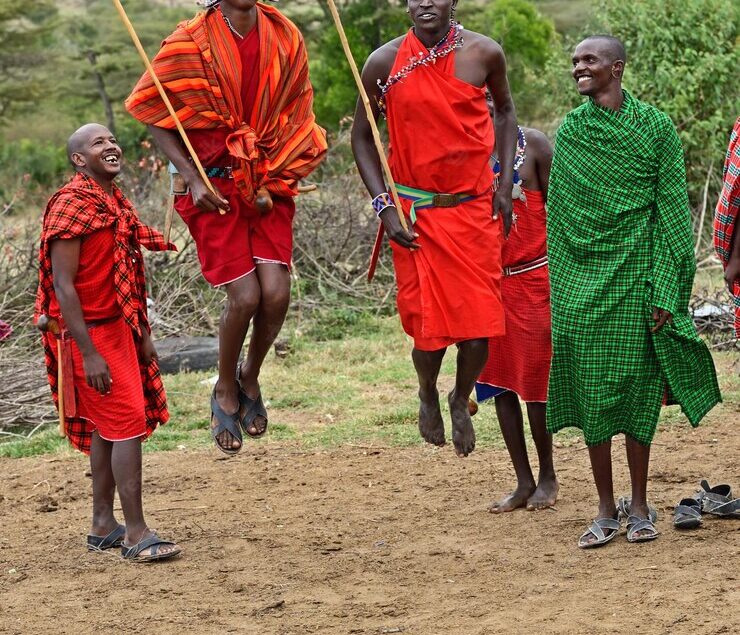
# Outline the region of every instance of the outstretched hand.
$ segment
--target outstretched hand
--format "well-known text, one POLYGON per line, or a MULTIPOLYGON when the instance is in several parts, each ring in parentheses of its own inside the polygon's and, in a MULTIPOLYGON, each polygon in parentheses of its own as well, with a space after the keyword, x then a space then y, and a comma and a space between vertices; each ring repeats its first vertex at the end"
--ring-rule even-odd
POLYGON ((510 189, 508 193, 501 191, 506 188, 500 188, 494 193, 493 200, 493 219, 496 220, 501 216, 503 217, 504 229, 504 238, 508 238, 512 225, 513 203, 510 189))
POLYGON ((418 234, 403 229, 398 216, 397 210, 395 206, 389 206, 382 211, 379 216, 390 239, 401 246, 412 250, 419 249, 420 245, 416 241, 418 234))
POLYGON ((672 314, 667 310, 654 307, 652 317, 656 324, 651 330, 652 333, 655 333, 662 329, 665 324, 672 321, 672 314))

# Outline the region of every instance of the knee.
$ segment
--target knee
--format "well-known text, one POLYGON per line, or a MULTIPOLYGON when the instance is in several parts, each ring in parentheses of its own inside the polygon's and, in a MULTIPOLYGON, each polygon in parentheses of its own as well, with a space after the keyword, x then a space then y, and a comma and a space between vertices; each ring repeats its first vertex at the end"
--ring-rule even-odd
POLYGON ((289 304, 290 298, 290 286, 282 286, 278 288, 263 289, 261 300, 261 308, 268 316, 280 315, 284 314, 289 304))
POLYGON ((256 312, 260 302, 260 297, 259 290, 251 289, 239 289, 231 292, 228 296, 228 302, 227 311, 249 318, 256 312))
POLYGON ((459 350, 473 354, 483 354, 487 355, 488 351, 488 339, 484 338, 480 338, 478 339, 473 339, 464 341, 459 343, 459 350))

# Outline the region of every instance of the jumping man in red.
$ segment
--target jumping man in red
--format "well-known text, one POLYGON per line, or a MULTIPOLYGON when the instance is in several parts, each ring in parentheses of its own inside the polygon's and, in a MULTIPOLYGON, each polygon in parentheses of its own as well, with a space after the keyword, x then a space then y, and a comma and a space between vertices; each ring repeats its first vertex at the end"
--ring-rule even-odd
POLYGON ((358 103, 352 135, 353 148, 358 168, 392 244, 398 292, 397 302, 404 330, 415 339, 412 356, 419 380, 419 428, 424 440, 439 446, 446 442, 436 383, 441 363, 448 345, 458 345, 456 385, 448 397, 452 421, 452 437, 457 455, 467 456, 475 447, 475 435, 468 410, 468 398, 487 358, 488 338, 505 333, 500 291, 501 269, 501 242, 511 223, 511 198, 516 122, 506 74, 505 56, 500 46, 485 36, 465 30, 453 20, 457 0, 408 0, 407 7, 414 26, 407 34, 380 47, 368 58, 362 76, 377 119, 382 107, 387 117, 390 146, 389 162, 411 229, 403 231, 383 179, 380 163, 363 106, 358 103), (495 141, 503 167, 495 197, 489 160, 495 141), (486 87, 495 95, 496 135, 486 106, 486 87))
POLYGON ((93 523, 87 542, 90 550, 102 550, 121 546, 123 557, 137 561, 161 560, 179 554, 180 548, 148 529, 144 519, 141 496, 141 442, 169 417, 146 312, 146 295, 141 245, 157 251, 175 247, 165 244, 162 235, 139 222, 136 211, 113 182, 119 172, 122 152, 111 132, 99 124, 87 124, 75 132, 68 141, 68 157, 78 174, 49 200, 44 216, 41 240, 39 284, 35 312, 37 322, 42 316, 58 321, 62 334, 62 360, 58 359, 55 337, 49 333, 44 335, 47 369, 54 399, 58 403, 57 367, 62 364, 65 433, 76 448, 90 455, 93 485, 93 523), (117 487, 126 525, 118 524, 113 513, 113 498, 117 487))
POLYGON ((211 433, 218 448, 231 455, 242 448, 242 430, 250 436, 261 436, 267 430, 268 418, 259 386, 260 368, 285 319, 290 297, 290 266, 292 255, 292 226, 298 182, 317 166, 326 152, 325 132, 315 123, 305 47, 300 31, 275 8, 254 0, 205 0, 206 11, 183 23, 167 38, 153 61, 153 68, 164 87, 217 194, 210 191, 197 172, 177 134, 174 123, 148 73, 142 77, 125 104, 132 116, 148 125, 150 133, 183 178, 190 191, 177 198, 176 207, 195 241, 203 275, 210 284, 225 288, 227 301, 219 325, 219 376, 211 398, 211 433), (250 323, 253 329, 245 361, 237 364, 250 323), (257 205, 267 192, 272 198, 272 207, 257 205))
MULTIPOLYGON (((515 220, 512 231, 502 248, 503 275, 501 288, 506 320, 506 335, 490 339, 488 361, 476 384, 478 402, 494 397, 498 419, 517 477, 517 486, 514 492, 488 507, 492 513, 506 512, 522 507, 532 510, 553 506, 556 500, 558 485, 553 466, 552 435, 547 433, 545 413, 551 352, 550 306, 546 243, 546 215, 545 206, 552 153, 551 143, 541 131, 519 127, 515 162, 515 179, 513 207, 515 220), (539 475, 536 482, 529 463, 523 429, 523 419, 519 398, 526 403, 528 416, 539 459, 539 475)), ((500 169, 496 159, 494 173, 500 169)))

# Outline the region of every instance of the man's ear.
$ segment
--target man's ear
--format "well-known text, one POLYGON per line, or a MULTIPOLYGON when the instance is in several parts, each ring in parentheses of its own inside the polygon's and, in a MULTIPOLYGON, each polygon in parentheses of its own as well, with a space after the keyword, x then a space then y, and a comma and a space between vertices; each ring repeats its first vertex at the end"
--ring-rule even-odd
POLYGON ((612 68, 612 76, 617 79, 622 79, 623 74, 625 65, 623 60, 618 59, 613 63, 612 68))
POLYGON ((75 152, 71 154, 70 160, 75 167, 81 168, 86 167, 86 161, 83 155, 79 152, 75 152))

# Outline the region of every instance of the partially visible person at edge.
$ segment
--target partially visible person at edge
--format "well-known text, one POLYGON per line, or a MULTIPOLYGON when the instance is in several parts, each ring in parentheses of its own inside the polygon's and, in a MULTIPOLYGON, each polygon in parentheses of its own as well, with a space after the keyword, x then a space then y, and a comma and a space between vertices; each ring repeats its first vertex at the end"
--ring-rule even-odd
POLYGON ((44 214, 41 238, 39 284, 35 307, 35 322, 54 320, 60 325, 62 360, 57 357, 57 338, 48 330, 43 337, 48 377, 55 403, 59 409, 58 365, 62 365, 63 412, 65 433, 74 447, 91 456, 93 515, 87 549, 98 551, 121 547, 123 557, 137 562, 167 559, 181 552, 177 544, 164 540, 146 526, 142 506, 142 441, 169 418, 166 401, 148 321, 142 245, 152 250, 174 249, 174 245, 167 245, 159 232, 141 223, 133 206, 113 182, 121 167, 122 150, 109 130, 98 124, 85 124, 69 138, 66 152, 77 174, 50 198, 44 214), (113 510, 115 488, 117 487, 126 526, 117 523, 113 510))
POLYGON ((711 354, 696 333, 688 308, 695 269, 690 211, 682 147, 671 120, 665 113, 637 99, 621 87, 627 55, 620 40, 600 34, 586 39, 576 46, 572 59, 574 80, 581 95, 589 100, 566 115, 556 137, 548 200, 548 245, 551 292, 553 350, 547 405, 547 427, 553 433, 571 425, 583 429, 599 498, 597 517, 578 540, 579 548, 603 546, 617 535, 623 515, 627 518, 627 542, 650 541, 658 536, 655 510, 648 506, 647 487, 650 450, 663 401, 679 404, 693 427, 721 399, 711 354), (614 503, 610 439, 624 432, 631 482, 631 496, 614 503))
POLYGON ((448 397, 452 421, 452 440, 458 456, 467 456, 475 448, 475 435, 468 409, 468 399, 487 358, 488 338, 505 333, 500 287, 501 275, 501 242, 511 223, 511 195, 516 126, 515 112, 508 86, 504 53, 499 45, 485 36, 464 29, 453 19, 458 0, 409 0, 406 7, 414 26, 407 33, 382 46, 370 55, 361 74, 376 120, 382 109, 387 117, 390 150, 389 161, 410 230, 403 229, 385 183, 378 154, 362 104, 358 101, 352 133, 352 146, 359 171, 373 200, 373 207, 391 240, 398 291, 397 303, 404 330, 414 339, 412 357, 419 381, 419 429, 426 442, 441 446, 446 442, 436 383, 446 348, 455 343, 458 348, 455 386, 448 397), (494 129, 487 108, 485 94, 487 87, 494 94, 496 117, 496 145, 503 167, 495 197, 492 193, 493 176, 488 162, 494 146, 494 129))
POLYGON ((740 210, 740 116, 736 121, 731 135, 723 170, 723 187, 715 210, 714 221, 714 247, 723 264, 725 273, 724 278, 728 289, 733 298, 734 306, 734 329, 736 338, 740 338, 740 241, 738 229, 740 210))
MULTIPOLYGON (((537 129, 519 127, 514 165, 513 229, 502 249, 503 274, 501 292, 506 320, 506 335, 489 339, 488 360, 476 383, 476 395, 479 403, 493 397, 501 430, 509 452, 517 479, 516 489, 501 500, 491 504, 488 510, 494 513, 508 512, 525 506, 529 511, 554 506, 557 497, 558 484, 553 465, 552 435, 547 432, 545 417, 548 379, 551 358, 550 295, 547 262, 546 229, 546 208, 549 175, 552 156, 552 147, 547 137, 537 129), (539 474, 536 482, 529 462, 523 427, 523 418, 519 398, 526 403, 528 417, 539 460, 539 474)), ((494 155, 494 173, 500 173, 500 164, 494 155)), ((489 108, 493 117, 493 101, 488 94, 489 108)))
POLYGON ((211 192, 198 173, 175 130, 175 126, 148 73, 144 74, 127 100, 126 107, 135 118, 147 124, 154 139, 182 177, 190 191, 176 198, 176 208, 195 240, 203 275, 211 285, 224 288, 227 300, 219 325, 219 375, 211 397, 211 433, 218 448, 229 455, 242 449, 242 430, 252 438, 263 435, 269 423, 259 384, 261 366, 284 321, 290 299, 290 266, 292 255, 292 228, 298 180, 313 172, 327 150, 325 132, 316 125, 312 109, 313 94, 308 75, 308 63, 303 39, 296 26, 273 7, 251 0, 205 0, 205 10, 180 25, 164 42, 152 64, 216 192, 211 192), (245 361, 238 362, 251 320, 252 333, 245 361))

